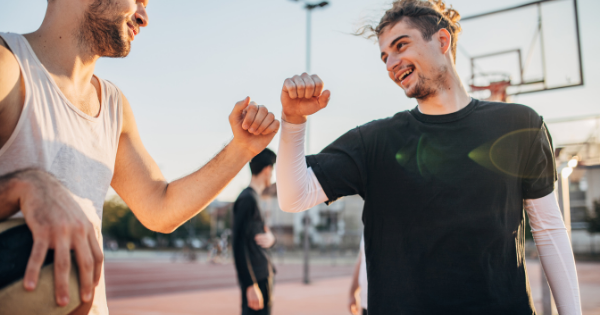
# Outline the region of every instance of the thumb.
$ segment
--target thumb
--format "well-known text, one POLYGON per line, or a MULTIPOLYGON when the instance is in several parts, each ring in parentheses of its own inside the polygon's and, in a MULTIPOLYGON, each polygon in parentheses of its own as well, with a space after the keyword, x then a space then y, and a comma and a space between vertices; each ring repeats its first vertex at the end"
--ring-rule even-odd
POLYGON ((238 116, 238 117, 242 115, 243 110, 250 104, 250 97, 246 97, 245 99, 236 103, 232 112, 233 115, 238 116))
POLYGON ((318 102, 321 109, 326 107, 330 101, 331 93, 329 90, 326 90, 322 92, 322 93, 318 98, 318 102))

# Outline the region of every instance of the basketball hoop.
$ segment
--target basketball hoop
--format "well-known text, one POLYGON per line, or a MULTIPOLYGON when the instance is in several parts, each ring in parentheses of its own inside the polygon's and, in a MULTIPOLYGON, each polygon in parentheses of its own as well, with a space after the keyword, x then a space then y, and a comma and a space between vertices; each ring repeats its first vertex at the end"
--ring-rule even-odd
POLYGON ((483 98, 488 101, 503 102, 507 102, 507 89, 511 84, 511 80, 509 75, 502 73, 485 73, 474 75, 469 85, 471 89, 471 92, 480 92, 489 91, 489 95, 487 96, 481 93, 473 93, 475 94, 479 94, 479 97, 483 98))

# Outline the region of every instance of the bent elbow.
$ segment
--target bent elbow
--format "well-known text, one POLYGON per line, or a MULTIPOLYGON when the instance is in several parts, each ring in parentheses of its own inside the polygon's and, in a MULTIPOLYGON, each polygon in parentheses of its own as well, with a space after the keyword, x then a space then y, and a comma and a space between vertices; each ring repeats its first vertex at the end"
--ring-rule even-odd
POLYGON ((278 201, 280 209, 285 212, 290 213, 296 213, 304 211, 308 209, 309 208, 303 208, 302 205, 292 205, 282 201, 280 198, 278 201))
POLYGON ((142 225, 148 229, 154 232, 157 232, 163 234, 169 234, 174 232, 179 226, 179 225, 168 224, 163 222, 140 220, 139 220, 142 225))

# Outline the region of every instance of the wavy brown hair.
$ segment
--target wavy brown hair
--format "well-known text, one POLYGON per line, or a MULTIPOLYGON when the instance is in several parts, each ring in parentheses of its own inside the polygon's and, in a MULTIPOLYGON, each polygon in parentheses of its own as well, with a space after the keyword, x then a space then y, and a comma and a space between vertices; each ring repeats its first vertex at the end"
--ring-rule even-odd
POLYGON ((392 27, 399 22, 406 18, 407 23, 421 32, 424 39, 430 41, 435 33, 444 27, 450 33, 452 42, 451 47, 452 55, 456 63, 457 37, 461 30, 461 26, 458 22, 460 19, 460 13, 451 7, 447 7, 443 0, 397 0, 393 2, 392 8, 388 9, 377 25, 369 25, 365 26, 358 31, 356 35, 367 35, 367 37, 379 37, 387 27, 392 27))

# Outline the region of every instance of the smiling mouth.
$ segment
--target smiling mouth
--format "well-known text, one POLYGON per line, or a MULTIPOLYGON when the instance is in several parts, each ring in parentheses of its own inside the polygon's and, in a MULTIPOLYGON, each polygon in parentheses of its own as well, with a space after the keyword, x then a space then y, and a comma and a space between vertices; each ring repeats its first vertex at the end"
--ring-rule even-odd
POLYGON ((132 40, 138 33, 138 31, 131 23, 127 23, 127 25, 130 30, 132 36, 132 40))
POLYGON ((410 67, 408 68, 398 76, 398 80, 401 83, 414 72, 414 68, 412 67, 410 67))

